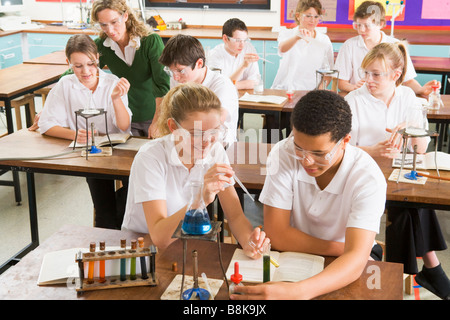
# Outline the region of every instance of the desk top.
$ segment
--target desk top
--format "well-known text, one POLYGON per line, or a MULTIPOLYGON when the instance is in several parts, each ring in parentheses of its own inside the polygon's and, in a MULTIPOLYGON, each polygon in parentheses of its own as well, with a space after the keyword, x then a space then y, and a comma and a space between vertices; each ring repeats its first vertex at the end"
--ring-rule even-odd
POLYGON ((416 56, 411 56, 412 62, 416 71, 444 73, 450 72, 450 58, 446 57, 436 57, 416 56))
MULTIPOLYGON (((28 254, 17 264, 9 269, 0 276, 0 299, 50 299, 54 300, 69 299, 85 299, 90 300, 105 299, 135 299, 158 300, 172 281, 176 274, 182 274, 182 244, 180 239, 164 250, 160 250, 156 256, 156 272, 159 285, 155 287, 139 287, 119 289, 110 289, 86 292, 78 298, 76 292, 65 285, 37 286, 37 280, 44 255, 49 252, 66 249, 81 247, 89 247, 89 243, 93 241, 97 242, 103 240, 109 245, 118 244, 121 238, 134 239, 140 236, 144 236, 146 247, 151 243, 149 236, 127 231, 112 230, 80 226, 66 225, 28 254), (179 272, 173 272, 171 269, 173 262, 177 262, 179 272)), ((403 296, 402 291, 403 287, 402 282, 403 268, 401 264, 393 263, 369 261, 360 278, 344 288, 319 297, 319 299, 377 299, 400 300, 403 296), (366 268, 374 265, 379 267, 381 285, 381 289, 369 289, 367 284, 374 271, 366 268)), ((188 253, 195 248, 198 252, 198 259, 201 272, 205 272, 210 279, 222 279, 222 274, 217 257, 218 245, 213 242, 189 240, 188 245, 188 253)), ((221 244, 222 260, 226 271, 237 245, 227 244, 221 244)), ((222 300, 228 299, 228 293, 224 282, 216 298, 222 300)), ((189 254, 187 254, 186 275, 192 275, 192 259, 189 254)), ((329 264, 334 258, 326 257, 325 265, 329 264)))
POLYGON ((444 106, 445 107, 438 110, 429 110, 427 114, 428 121, 429 120, 444 120, 449 121, 450 119, 450 95, 441 95, 441 98, 443 102, 444 106))
POLYGON ((0 79, 8 79, 8 81, 0 81, 0 98, 8 98, 35 88, 57 81, 63 72, 64 73, 67 69, 67 65, 32 64, 20 64, 0 70, 0 79))
POLYGON ((68 64, 66 60, 65 52, 63 50, 59 51, 55 51, 49 54, 44 55, 39 57, 23 61, 24 64, 48 64, 65 65, 69 69, 68 64))

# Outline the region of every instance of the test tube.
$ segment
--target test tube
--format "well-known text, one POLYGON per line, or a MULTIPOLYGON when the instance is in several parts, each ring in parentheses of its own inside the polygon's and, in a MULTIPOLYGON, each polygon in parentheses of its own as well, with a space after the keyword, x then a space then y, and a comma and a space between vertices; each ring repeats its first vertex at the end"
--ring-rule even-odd
MULTIPOLYGON (((143 279, 147 279, 148 277, 147 273, 146 258, 145 256, 141 257, 140 256, 141 272, 141 278, 143 279)), ((138 238, 139 248, 143 249, 144 247, 144 241, 143 237, 140 237, 138 238)))
MULTIPOLYGON (((249 240, 248 244, 258 252, 259 254, 264 255, 264 254, 263 250, 257 248, 256 244, 251 240, 249 240)), ((270 263, 271 263, 277 268, 279 267, 279 263, 274 258, 270 256, 270 263)), ((270 253, 270 248, 269 251, 270 253)))
POLYGON ((266 245, 265 245, 263 249, 263 283, 270 281, 270 247, 271 249, 270 243, 266 245))
MULTIPOLYGON (((88 278, 87 283, 90 284, 94 283, 94 275, 95 261, 90 261, 88 265, 88 278)), ((93 253, 95 252, 96 246, 95 242, 91 242, 90 245, 90 252, 93 253)))
MULTIPOLYGON (((122 258, 120 262, 120 279, 121 281, 125 281, 126 279, 126 259, 124 258, 122 258)), ((121 239, 120 241, 120 245, 122 249, 125 249, 126 247, 126 239, 121 239)))
MULTIPOLYGON (((136 259, 137 258, 133 257, 129 260, 131 260, 130 265, 130 280, 136 280, 136 259)), ((131 250, 136 250, 137 246, 137 244, 136 240, 131 240, 131 250)))
MULTIPOLYGON (((99 263, 99 281, 100 283, 104 283, 106 281, 105 276, 105 260, 100 260, 99 263)), ((104 255, 105 247, 105 241, 101 241, 99 244, 100 252, 101 255, 104 255)))

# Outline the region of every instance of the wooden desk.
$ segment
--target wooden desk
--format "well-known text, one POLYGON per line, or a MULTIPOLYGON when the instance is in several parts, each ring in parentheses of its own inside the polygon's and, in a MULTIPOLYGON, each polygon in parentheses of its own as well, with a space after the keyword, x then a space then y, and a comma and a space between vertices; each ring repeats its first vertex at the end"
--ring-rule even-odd
MULTIPOLYGON (((158 252, 156 256, 156 271, 159 285, 155 287, 141 287, 118 289, 110 289, 86 292, 78 297, 74 289, 70 289, 65 285, 40 286, 36 285, 43 258, 46 253, 58 250, 81 247, 88 247, 90 242, 104 240, 107 245, 117 245, 120 238, 135 239, 139 236, 144 236, 146 246, 150 244, 149 236, 127 231, 112 230, 79 226, 64 226, 18 263, 0 276, 0 299, 41 299, 62 300, 77 299, 96 300, 100 299, 109 300, 130 299, 159 300, 167 287, 172 281, 176 274, 181 274, 182 264, 182 243, 178 240, 166 249, 158 252), (177 262, 179 272, 173 272, 171 268, 173 262, 177 262)), ((403 269, 402 264, 372 261, 368 263, 361 277, 349 285, 341 289, 322 296, 317 299, 359 299, 364 300, 374 299, 401 300, 403 296, 402 291, 402 279, 403 269), (374 271, 368 267, 378 268, 381 282, 380 289, 369 289, 366 283, 371 283, 369 277, 374 275, 374 271)), ((188 245, 188 251, 198 250, 198 257, 199 269, 211 279, 222 279, 222 272, 219 266, 218 249, 217 243, 211 242, 189 240, 188 245)), ((237 245, 221 244, 222 260, 226 271, 237 245)), ((228 300, 228 291, 224 282, 215 299, 228 300)), ((191 255, 187 255, 186 275, 192 275, 191 255)), ((334 258, 326 257, 325 265, 329 264, 334 258)))
MULTIPOLYGON (((436 129, 439 133, 438 142, 437 140, 438 146, 438 150, 442 150, 443 145, 443 141, 448 139, 448 126, 450 123, 450 95, 441 95, 442 100, 445 107, 438 110, 429 110, 427 114, 427 118, 429 123, 436 123, 437 125, 436 129)), ((448 148, 448 153, 450 153, 450 145, 448 148)))
POLYGON ((65 52, 63 51, 56 51, 49 54, 44 55, 39 57, 27 60, 22 63, 27 64, 51 64, 62 65, 66 65, 67 69, 69 68, 66 59, 65 52))
POLYGON ((441 75, 441 82, 442 88, 441 92, 448 94, 450 94, 449 86, 448 81, 450 73, 450 58, 446 57, 432 57, 410 56, 415 69, 419 73, 423 73, 436 74, 441 75))
MULTIPOLYGON (((67 65, 31 64, 20 64, 0 70, 0 91, 0 100, 5 102, 5 108, 7 120, 7 125, 8 133, 14 132, 11 111, 11 100, 18 97, 48 85, 57 81, 61 74, 67 70, 67 65)), ((31 126, 31 123, 27 123, 27 126, 31 126)))

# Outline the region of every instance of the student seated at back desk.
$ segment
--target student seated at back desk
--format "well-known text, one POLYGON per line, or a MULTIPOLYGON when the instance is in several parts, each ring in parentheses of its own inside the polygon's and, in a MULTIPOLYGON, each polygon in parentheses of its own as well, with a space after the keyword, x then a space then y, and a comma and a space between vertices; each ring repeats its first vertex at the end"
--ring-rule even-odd
POLYGON ((319 0, 299 0, 295 12, 295 20, 298 26, 292 29, 288 29, 280 32, 278 39, 279 44, 278 49, 279 53, 282 57, 278 71, 271 89, 292 90, 312 90, 316 88, 316 70, 321 69, 332 69, 334 64, 334 60, 332 44, 328 36, 316 30, 317 25, 320 23, 323 9, 319 0))
MULTIPOLYGON (((386 23, 384 6, 380 2, 374 1, 365 1, 356 9, 353 18, 353 28, 358 32, 358 36, 351 38, 344 42, 340 49, 336 60, 335 67, 339 72, 339 81, 338 85, 340 90, 345 92, 349 92, 362 86, 364 81, 360 76, 358 72, 362 61, 368 52, 376 45, 382 42, 394 43, 398 40, 385 34, 381 29, 385 27, 386 23)), ((416 94, 426 98, 432 91, 432 85, 436 84, 435 80, 429 82, 422 86, 414 79, 417 75, 410 57, 408 54, 407 61, 407 72, 404 76, 404 85, 410 87, 416 94)))
MULTIPOLYGON (((49 93, 41 113, 38 124, 42 134, 71 140, 75 140, 76 130, 76 116, 74 112, 87 106, 94 108, 104 108, 107 112, 107 124, 109 133, 120 132, 129 133, 132 113, 128 106, 127 94, 129 87, 129 83, 125 78, 120 79, 114 75, 106 73, 98 68, 98 56, 97 48, 93 40, 87 35, 74 35, 68 41, 66 47, 66 58, 73 73, 62 77, 56 85, 49 93)), ((114 191, 112 181, 100 179, 87 178, 96 212, 95 219, 95 226, 116 229, 120 227, 124 209, 117 211, 114 191), (101 181, 111 182, 111 189, 99 189, 92 186, 91 182, 96 184, 101 181), (106 198, 102 198, 101 194, 106 195, 106 198)), ((85 121, 78 121, 78 127, 77 143, 86 144, 91 134, 90 128, 85 128, 85 121)), ((90 118, 90 123, 95 125, 97 132, 102 135, 106 134, 106 124, 103 116, 90 118)))
POLYGON ((222 29, 222 35, 223 43, 215 47, 209 52, 207 64, 212 70, 217 69, 224 75, 229 77, 234 83, 237 89, 252 89, 257 81, 259 81, 261 77, 257 61, 260 59, 248 36, 248 31, 244 22, 236 18, 232 18, 225 22, 222 29))
POLYGON ((228 133, 224 142, 229 145, 235 142, 237 137, 238 107, 239 109, 238 97, 236 88, 228 77, 213 71, 205 65, 205 53, 202 45, 199 40, 191 36, 179 34, 170 38, 165 47, 159 60, 165 67, 166 72, 171 76, 170 84, 172 88, 180 83, 194 82, 205 86, 212 90, 217 96, 221 102, 223 115, 222 120, 227 129, 228 133))
MULTIPOLYGON (((349 93, 345 98, 348 102, 352 111, 352 138, 350 143, 368 152, 371 156, 393 158, 399 154, 401 143, 401 136, 397 131, 405 128, 405 123, 412 106, 422 106, 411 89, 401 85, 407 68, 407 54, 405 45, 398 42, 394 44, 388 43, 382 43, 374 47, 363 60, 361 67, 361 78, 366 82, 363 86, 349 93), (386 129, 393 133, 386 139, 386 129)), ((403 263, 405 273, 418 275, 415 278, 418 283, 443 299, 450 299, 450 282, 441 266, 435 250, 445 250, 447 246, 443 237, 435 211, 427 208, 405 208, 388 206, 387 211, 386 246, 386 261, 403 263), (424 264, 422 271, 418 273, 416 257, 422 257, 424 264)), ((431 137, 409 138, 409 150, 416 144, 418 154, 426 152, 431 137)))
POLYGON ((310 299, 346 286, 361 276, 369 258, 381 260, 381 247, 375 243, 375 237, 378 232, 386 198, 386 179, 376 163, 365 151, 349 145, 351 126, 351 111, 346 101, 336 93, 322 90, 313 90, 302 97, 295 106, 291 118, 293 132, 290 137, 276 144, 269 155, 266 178, 260 199, 264 206, 264 228, 271 241, 273 248, 280 251, 293 251, 338 257, 320 273, 303 281, 290 283, 276 282, 253 286, 237 287, 236 291, 244 295, 232 295, 231 299, 310 299))
POLYGON ((189 203, 191 182, 202 182, 201 196, 206 206, 212 203, 217 195, 232 231, 248 256, 256 258, 261 257, 248 243, 249 239, 255 242, 259 248, 269 242, 265 237, 265 233, 256 228, 252 231, 252 226, 243 213, 234 185, 233 172, 222 143, 226 135, 226 129, 221 123, 221 105, 216 95, 206 87, 193 82, 173 87, 162 101, 159 122, 159 131, 162 137, 149 142, 139 150, 132 164, 126 210, 122 228, 143 233, 149 233, 153 243, 160 248, 165 248, 176 240, 172 236, 178 225, 184 219, 189 203))

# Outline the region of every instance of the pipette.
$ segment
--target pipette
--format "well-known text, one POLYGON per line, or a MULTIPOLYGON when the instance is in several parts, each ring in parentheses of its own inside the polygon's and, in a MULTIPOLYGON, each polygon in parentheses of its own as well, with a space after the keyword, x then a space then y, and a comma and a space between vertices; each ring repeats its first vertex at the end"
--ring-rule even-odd
MULTIPOLYGON (((248 244, 258 252, 258 253, 262 255, 264 254, 263 250, 257 248, 256 244, 251 240, 249 240, 248 244)), ((271 256, 270 257, 270 262, 277 268, 279 267, 279 263, 271 256)))
POLYGON ((249 192, 243 184, 236 175, 233 175, 233 177, 235 180, 246 194, 250 197, 253 202, 255 201, 251 194, 249 192))
POLYGON ((265 62, 267 62, 273 64, 273 62, 268 60, 261 57, 259 57, 259 60, 261 60, 265 62))

